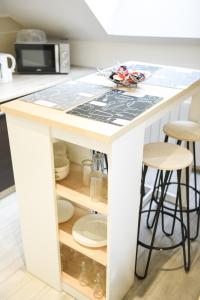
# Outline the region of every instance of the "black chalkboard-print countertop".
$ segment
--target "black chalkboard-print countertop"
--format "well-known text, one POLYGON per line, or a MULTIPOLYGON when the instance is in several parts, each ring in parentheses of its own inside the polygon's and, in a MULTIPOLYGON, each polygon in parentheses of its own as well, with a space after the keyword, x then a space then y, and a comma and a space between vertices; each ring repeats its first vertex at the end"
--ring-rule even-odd
POLYGON ((127 92, 114 89, 97 98, 85 103, 80 105, 73 109, 65 113, 90 119, 120 126, 126 125, 127 124, 136 117, 152 106, 159 102, 163 98, 159 97, 150 95, 144 95, 137 93, 137 96, 130 95, 129 96, 127 92))

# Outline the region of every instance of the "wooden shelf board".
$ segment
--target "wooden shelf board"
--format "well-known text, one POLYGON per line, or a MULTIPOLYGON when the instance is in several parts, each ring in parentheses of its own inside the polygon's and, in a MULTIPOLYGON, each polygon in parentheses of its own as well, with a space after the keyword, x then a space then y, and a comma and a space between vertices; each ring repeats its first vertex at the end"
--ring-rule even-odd
POLYGON ((68 221, 64 223, 59 224, 59 238, 60 242, 87 256, 105 266, 106 266, 107 260, 107 247, 93 248, 91 248, 83 246, 74 240, 72 234, 72 228, 74 223, 81 217, 87 214, 88 214, 88 212, 82 209, 77 207, 76 209, 75 207, 75 213, 73 217, 68 221))
POLYGON ((64 179, 60 181, 58 181, 56 185, 56 189, 57 195, 68 199, 72 201, 73 202, 93 210, 103 214, 107 216, 107 196, 106 179, 104 179, 102 201, 100 202, 95 202, 90 200, 90 192, 89 187, 83 185, 81 177, 81 166, 77 164, 71 163, 70 168, 70 172, 68 176, 64 179))
MULTIPOLYGON (((76 290, 83 294, 90 299, 95 300, 95 298, 93 296, 93 289, 91 287, 87 286, 84 286, 86 287, 80 285, 78 280, 75 278, 64 272, 62 272, 62 281, 67 284, 69 285, 76 290)), ((105 297, 103 297, 102 300, 105 300, 105 297)))

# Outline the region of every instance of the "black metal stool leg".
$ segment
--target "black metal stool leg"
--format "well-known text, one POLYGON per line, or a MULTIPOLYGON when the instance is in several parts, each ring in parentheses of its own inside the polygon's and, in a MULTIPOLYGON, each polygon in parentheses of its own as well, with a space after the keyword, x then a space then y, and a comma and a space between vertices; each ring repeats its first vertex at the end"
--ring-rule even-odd
POLYGON ((165 135, 164 142, 166 142, 167 144, 169 137, 168 135, 167 135, 165 135))
POLYGON ((144 195, 143 190, 144 192, 145 179, 148 167, 146 166, 144 166, 142 170, 142 174, 141 187, 141 193, 140 202, 139 213, 138 220, 137 237, 137 242, 136 251, 135 268, 135 273, 136 275, 137 265, 137 260, 138 252, 139 242, 138 244, 140 232, 141 219, 141 215, 143 204, 143 193, 144 195))
POLYGON ((189 208, 190 210, 189 201, 189 167, 187 167, 186 170, 186 207, 187 223, 187 231, 188 237, 187 241, 188 247, 188 265, 186 269, 186 271, 189 271, 190 267, 190 213, 189 208))
POLYGON ((197 186, 197 178, 196 161, 196 149, 195 142, 193 142, 193 161, 194 165, 193 163, 194 169, 193 167, 194 173, 194 179, 195 195, 195 206, 197 214, 197 227, 195 235, 191 237, 191 233, 190 236, 190 240, 193 241, 197 238, 199 234, 200 220, 200 197, 198 197, 198 193, 196 192, 198 187, 197 186))
MULTIPOLYGON (((196 155, 195 142, 193 142, 193 155, 194 169, 194 185, 196 191, 197 189, 197 183, 196 168, 196 155)), ((197 210, 197 193, 195 193, 195 206, 197 210)))
MULTIPOLYGON (((156 175, 156 179, 155 180, 153 189, 150 201, 149 210, 147 217, 146 224, 147 228, 151 229, 153 226, 155 218, 155 214, 154 217, 151 226, 149 220, 150 218, 152 206, 153 202, 155 198, 155 194, 157 183, 157 181, 159 186, 160 182, 160 171, 158 170, 156 175)), ((156 200, 158 197, 159 189, 158 188, 156 195, 156 200)))
MULTIPOLYGON (((169 237, 173 235, 175 226, 177 212, 179 196, 178 188, 177 190, 176 199, 175 204, 173 218, 172 227, 170 232, 168 232, 165 230, 164 219, 164 207, 162 207, 162 230, 165 235, 169 237)), ((170 177, 168 183, 170 182, 171 177, 172 173, 171 172, 170 177)), ((165 198, 167 193, 167 188, 166 190, 164 197, 165 198)), ((178 179, 178 175, 177 173, 177 177, 178 179)), ((168 188, 169 185, 167 185, 167 187, 168 188)))
POLYGON ((108 159, 106 154, 104 154, 105 163, 106 167, 107 172, 108 170, 108 159))
MULTIPOLYGON (((161 210, 162 205, 164 200, 164 187, 166 186, 170 171, 166 171, 164 181, 164 183, 162 179, 161 190, 161 195, 160 200, 157 207, 156 211, 155 220, 151 242, 149 249, 149 251, 146 266, 143 276, 138 275, 136 270, 135 272, 136 276, 140 279, 144 279, 147 275, 149 267, 151 257, 156 235, 159 218, 161 210)), ((161 171, 161 177, 163 180, 163 171, 161 171)), ((138 238, 139 240, 139 236, 138 234, 138 238)), ((137 263, 136 266, 137 268, 137 263)), ((141 215, 141 213, 139 214, 141 215)), ((139 217, 141 218, 141 216, 139 217)))
MULTIPOLYGON (((173 235, 174 231, 175 224, 176 218, 175 218, 176 216, 178 204, 178 200, 176 195, 175 209, 174 212, 174 220, 173 218, 172 228, 170 233, 166 232, 164 222, 164 213, 165 211, 163 206, 162 209, 162 230, 165 235, 166 233, 166 237, 167 235, 168 237, 173 235)), ((170 174, 168 181, 168 183, 166 187, 164 198, 166 197, 168 191, 169 185, 170 182, 173 174, 173 171, 171 171, 170 174)), ((165 137, 164 142, 168 142, 169 137, 166 134, 165 137)), ((176 144, 179 145, 181 145, 182 141, 181 140, 177 140, 176 144)))
MULTIPOLYGON (((197 218, 197 227, 196 232, 194 236, 191 236, 191 233, 189 233, 190 237, 190 240, 193 241, 197 238, 199 234, 200 220, 200 196, 198 202, 198 193, 196 192, 198 187, 197 186, 197 182, 196 161, 196 149, 195 142, 192 143, 193 147, 193 156, 194 172, 194 180, 195 196, 195 207, 198 215, 197 218)), ((187 142, 187 148, 189 151, 189 142, 187 142)))
MULTIPOLYGON (((181 170, 178 170, 177 172, 178 190, 178 195, 180 212, 180 216, 181 222, 182 220, 181 227, 182 238, 183 240, 185 235, 184 232, 184 228, 183 223, 184 225, 183 212, 182 204, 181 187, 181 170)), ((190 267, 190 254, 189 243, 188 246, 188 255, 186 255, 186 247, 184 242, 182 245, 183 250, 184 268, 186 272, 188 272, 190 267)), ((189 191, 186 185, 186 193, 187 203, 189 199, 189 191)), ((190 169, 188 168, 187 168, 188 170, 190 169)), ((187 174, 187 169, 186 172, 187 174)), ((187 179, 186 182, 187 184, 187 179)), ((187 178, 187 175, 186 176, 187 178)), ((188 232, 187 233, 188 235, 188 232)))
POLYGON ((147 166, 143 166, 142 171, 142 175, 141 179, 142 177, 141 182, 141 189, 140 194, 141 192, 141 197, 143 198, 145 194, 145 180, 148 168, 147 166))

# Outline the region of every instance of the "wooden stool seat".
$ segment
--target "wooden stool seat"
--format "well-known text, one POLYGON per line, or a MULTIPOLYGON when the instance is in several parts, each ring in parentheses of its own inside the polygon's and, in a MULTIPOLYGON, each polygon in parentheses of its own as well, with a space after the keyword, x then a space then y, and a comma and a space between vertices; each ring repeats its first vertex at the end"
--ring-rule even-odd
POLYGON ((168 170, 170 171, 183 169, 191 165, 191 164, 193 160, 193 156, 191 152, 185 148, 174 144, 159 142, 161 143, 153 143, 145 145, 144 148, 143 161, 146 166, 161 170, 168 170))
POLYGON ((163 130, 166 135, 170 137, 172 137, 178 140, 185 141, 189 141, 191 142, 196 141, 200 141, 200 124, 195 122, 189 121, 172 121, 174 122, 170 122, 164 125, 163 130))

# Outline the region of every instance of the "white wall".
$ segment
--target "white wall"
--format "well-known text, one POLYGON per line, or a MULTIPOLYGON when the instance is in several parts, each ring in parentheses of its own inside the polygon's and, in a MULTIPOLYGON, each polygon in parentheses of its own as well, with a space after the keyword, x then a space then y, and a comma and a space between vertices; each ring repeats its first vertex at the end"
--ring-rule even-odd
POLYGON ((71 42, 71 56, 73 64, 85 66, 100 67, 108 66, 118 62, 129 60, 135 60, 172 65, 191 67, 200 69, 200 39, 187 39, 151 38, 132 38, 114 37, 108 36, 88 7, 84 0, 36 0, 32 1, 22 0, 0 0, 4 4, 7 11, 12 18, 23 25, 27 28, 39 28, 46 31, 50 34, 62 38, 70 38, 71 42))
POLYGON ((137 39, 123 42, 113 41, 109 42, 105 41, 76 41, 74 40, 70 42, 71 48, 71 60, 73 64, 85 66, 98 67, 104 67, 128 60, 135 60, 154 63, 187 67, 196 68, 200 68, 200 40, 164 39, 145 38, 143 39, 137 39))
POLYGON ((0 17, 3 16, 7 15, 7 11, 4 4, 3 4, 2 0, 0 0, 0 17))

